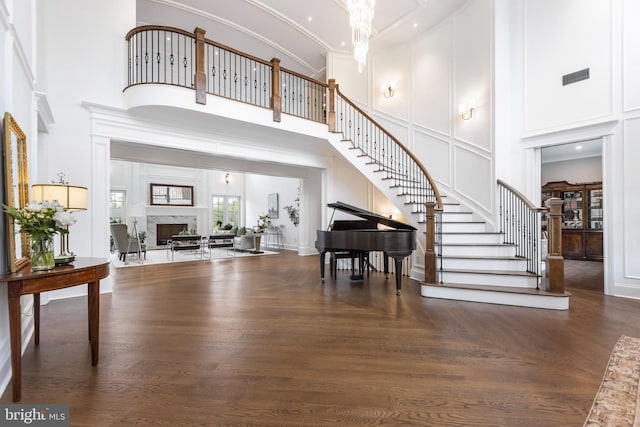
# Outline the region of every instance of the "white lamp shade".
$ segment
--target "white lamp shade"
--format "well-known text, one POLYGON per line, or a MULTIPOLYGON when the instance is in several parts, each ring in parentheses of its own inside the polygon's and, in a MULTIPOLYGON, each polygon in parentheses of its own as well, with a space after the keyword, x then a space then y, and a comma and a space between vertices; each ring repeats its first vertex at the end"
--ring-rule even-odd
POLYGON ((87 187, 74 186, 59 184, 36 184, 32 186, 32 200, 38 202, 46 200, 51 201, 57 201, 68 211, 83 210, 87 209, 87 187))

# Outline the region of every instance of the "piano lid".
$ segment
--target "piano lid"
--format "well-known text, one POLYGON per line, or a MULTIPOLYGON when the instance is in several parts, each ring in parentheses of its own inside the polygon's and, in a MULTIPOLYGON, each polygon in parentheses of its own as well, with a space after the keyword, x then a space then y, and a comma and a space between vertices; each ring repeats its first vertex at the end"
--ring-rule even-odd
POLYGON ((397 229, 416 230, 416 228, 408 224, 397 221, 351 205, 338 201, 337 202, 328 204, 327 206, 359 217, 397 229))

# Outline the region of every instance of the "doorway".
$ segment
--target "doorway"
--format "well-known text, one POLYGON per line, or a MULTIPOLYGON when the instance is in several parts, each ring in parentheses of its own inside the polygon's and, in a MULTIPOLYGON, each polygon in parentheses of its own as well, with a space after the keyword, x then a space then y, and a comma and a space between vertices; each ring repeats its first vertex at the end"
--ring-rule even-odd
POLYGON ((604 206, 602 150, 603 146, 602 139, 598 138, 566 144, 562 144, 541 148, 541 189, 542 201, 550 197, 558 197, 564 200, 563 209, 563 235, 562 244, 565 261, 565 284, 570 287, 604 292, 604 273, 603 269, 604 251, 604 206))

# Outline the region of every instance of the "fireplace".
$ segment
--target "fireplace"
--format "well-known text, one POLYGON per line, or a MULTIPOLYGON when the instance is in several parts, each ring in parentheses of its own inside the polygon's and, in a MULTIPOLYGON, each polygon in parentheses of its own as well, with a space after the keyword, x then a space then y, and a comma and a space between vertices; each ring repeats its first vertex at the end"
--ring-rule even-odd
POLYGON ((181 230, 198 230, 198 218, 194 215, 149 215, 146 217, 147 249, 155 249, 164 248, 166 245, 166 240, 170 239, 170 236, 178 234, 181 230), (160 231, 163 225, 175 226, 175 228, 170 228, 165 231, 160 231), (159 231, 163 235, 158 235, 159 231))
POLYGON ((182 231, 188 231, 188 224, 184 223, 182 224, 156 224, 156 245, 158 246, 167 245, 167 240, 171 240, 171 236, 179 234, 182 231))

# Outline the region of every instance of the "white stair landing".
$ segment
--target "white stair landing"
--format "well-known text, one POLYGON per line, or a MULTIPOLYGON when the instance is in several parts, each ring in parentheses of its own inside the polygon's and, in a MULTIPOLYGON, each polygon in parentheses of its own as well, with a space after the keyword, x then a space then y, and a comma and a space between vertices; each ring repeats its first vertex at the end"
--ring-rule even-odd
POLYGON ((485 303, 557 310, 569 310, 569 301, 571 294, 567 292, 561 293, 554 293, 533 288, 516 288, 450 284, 432 284, 422 283, 421 288, 421 294, 423 297, 485 303))

